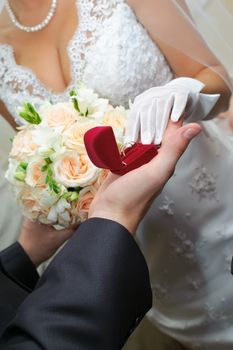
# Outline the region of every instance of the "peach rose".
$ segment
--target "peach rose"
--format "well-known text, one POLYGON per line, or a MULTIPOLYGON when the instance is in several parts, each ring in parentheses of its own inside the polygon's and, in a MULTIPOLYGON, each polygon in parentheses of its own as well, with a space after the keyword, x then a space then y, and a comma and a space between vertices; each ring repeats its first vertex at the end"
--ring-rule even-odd
POLYGON ((79 196, 78 203, 77 201, 76 209, 81 220, 81 221, 85 221, 88 217, 88 213, 89 211, 90 205, 95 195, 96 191, 96 189, 90 186, 80 191, 79 196))
POLYGON ((65 146, 71 149, 76 151, 81 154, 87 153, 86 152, 84 142, 84 134, 90 129, 98 125, 99 124, 95 123, 86 122, 84 123, 76 123, 74 124, 65 132, 64 137, 64 142, 65 146))
POLYGON ((50 128, 58 128, 62 130, 64 130, 71 126, 76 120, 77 114, 72 105, 73 104, 65 103, 58 103, 54 105, 50 105, 46 108, 41 110, 42 120, 43 118, 42 125, 45 124, 50 128))
POLYGON ((102 169, 99 174, 99 175, 97 179, 93 185, 96 188, 94 189, 98 189, 102 184, 108 175, 110 171, 106 169, 102 169))
POLYGON ((126 110, 122 107, 120 106, 115 108, 109 109, 109 110, 106 114, 103 119, 103 123, 106 125, 111 126, 114 128, 116 128, 123 129, 124 131, 126 120, 126 110))
POLYGON ((32 187, 36 187, 45 188, 46 186, 45 181, 46 173, 41 171, 42 166, 45 165, 45 161, 44 160, 40 158, 30 162, 27 168, 25 181, 28 185, 32 187))
POLYGON ((38 146, 33 138, 33 131, 29 129, 24 129, 20 131, 19 131, 17 135, 14 137, 13 142, 12 148, 9 156, 18 160, 24 160, 26 156, 27 157, 31 156, 35 153, 38 148, 38 146))
POLYGON ((61 184, 67 187, 79 187, 79 186, 83 187, 92 184, 96 179, 100 170, 94 166, 86 155, 79 156, 76 152, 67 152, 59 157, 55 163, 53 164, 54 174, 55 179, 61 184))
MULTIPOLYGON (((41 208, 41 207, 38 200, 37 194, 30 189, 26 187, 25 187, 20 196, 20 200, 24 208, 24 212, 29 216, 28 214, 33 212, 38 214, 40 212, 41 208)), ((35 219, 35 217, 32 217, 32 219, 35 219)))
POLYGON ((49 194, 51 193, 46 190, 42 190, 39 188, 33 188, 33 189, 26 186, 25 186, 19 197, 21 203, 23 207, 23 209, 24 215, 34 221, 38 221, 45 224, 51 224, 51 222, 48 217, 50 212, 51 206, 53 206, 57 200, 57 196, 52 196, 49 194), (47 195, 47 201, 45 197, 46 197, 47 195), (45 198, 45 200, 42 199, 45 198))

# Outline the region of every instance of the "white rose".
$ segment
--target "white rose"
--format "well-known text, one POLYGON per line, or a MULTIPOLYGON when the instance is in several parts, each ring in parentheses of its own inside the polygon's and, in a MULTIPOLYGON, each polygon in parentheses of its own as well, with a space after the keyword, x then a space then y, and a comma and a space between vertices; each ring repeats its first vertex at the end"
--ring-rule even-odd
POLYGON ((91 116, 90 115, 94 118, 99 118, 103 117, 104 114, 107 109, 109 103, 110 102, 106 99, 99 98, 97 94, 91 89, 85 88, 86 87, 82 87, 77 90, 77 96, 76 96, 78 103, 80 114, 85 115, 88 111, 88 116, 91 116))
POLYGON ((57 223, 59 222, 59 218, 60 216, 63 221, 69 221, 70 219, 69 212, 68 214, 67 209, 70 209, 71 207, 69 203, 64 199, 60 199, 57 203, 53 205, 49 212, 48 217, 48 221, 49 219, 51 223, 57 223))
POLYGON ((17 184, 18 182, 15 178, 15 176, 16 170, 19 164, 20 163, 16 160, 11 158, 10 157, 9 162, 8 168, 5 174, 5 178, 12 184, 17 184))
POLYGON ((57 202, 60 196, 60 194, 56 194, 56 193, 52 191, 47 188, 44 189, 40 191, 39 201, 42 207, 50 208, 53 205, 57 202))

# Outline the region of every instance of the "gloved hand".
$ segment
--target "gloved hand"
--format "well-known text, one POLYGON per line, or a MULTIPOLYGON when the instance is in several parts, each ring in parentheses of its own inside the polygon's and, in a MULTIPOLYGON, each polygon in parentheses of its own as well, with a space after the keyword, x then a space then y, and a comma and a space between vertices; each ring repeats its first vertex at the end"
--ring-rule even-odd
POLYGON ((136 142, 139 138, 143 144, 147 144, 151 143, 160 144, 170 117, 172 121, 178 121, 180 117, 185 116, 186 120, 190 121, 199 121, 204 119, 210 112, 216 103, 220 95, 218 94, 209 95, 200 93, 200 92, 205 85, 201 82, 195 79, 189 78, 177 78, 163 86, 154 87, 144 92, 136 97, 128 116, 125 139, 125 143, 132 142, 136 142))

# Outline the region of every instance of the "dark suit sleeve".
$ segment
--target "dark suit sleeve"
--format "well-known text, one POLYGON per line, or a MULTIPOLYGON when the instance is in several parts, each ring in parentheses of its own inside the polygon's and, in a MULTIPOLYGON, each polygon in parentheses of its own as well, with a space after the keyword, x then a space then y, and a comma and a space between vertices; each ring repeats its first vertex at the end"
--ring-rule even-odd
POLYGON ((134 240, 125 228, 112 221, 101 219, 90 219, 83 224, 67 244, 55 258, 43 275, 34 291, 19 308, 17 316, 6 331, 2 339, 2 350, 37 350, 41 349, 52 350, 110 350, 121 349, 127 338, 151 306, 152 300, 148 269, 143 256, 134 240))
POLYGON ((35 268, 31 261, 19 243, 15 243, 8 248, 4 250, 0 253, 0 335, 8 323, 15 317, 17 309, 19 306, 33 289, 39 277, 35 268))
POLYGON ((5 275, 21 287, 27 291, 30 292, 33 290, 38 280, 39 276, 35 267, 32 262, 19 243, 16 242, 4 250, 0 254, 0 268, 5 275))

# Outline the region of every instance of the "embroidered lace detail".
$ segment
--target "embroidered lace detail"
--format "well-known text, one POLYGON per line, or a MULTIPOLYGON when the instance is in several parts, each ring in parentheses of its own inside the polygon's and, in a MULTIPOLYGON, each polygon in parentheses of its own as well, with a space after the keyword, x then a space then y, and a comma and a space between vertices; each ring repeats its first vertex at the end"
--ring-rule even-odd
MULTIPOLYGON (((225 308, 217 308, 213 305, 212 305, 208 302, 207 301, 204 305, 204 310, 208 317, 208 318, 205 319, 205 324, 207 325, 214 322, 218 323, 221 319, 221 322, 226 322, 227 324, 227 318, 225 314, 224 313, 225 308)), ((226 302, 224 298, 223 297, 220 301, 220 305, 221 303, 223 307, 225 303, 226 302)))
POLYGON ((150 87, 158 85, 162 85, 172 79, 172 74, 168 65, 164 57, 158 48, 151 39, 146 31, 138 21, 130 7, 122 1, 112 17, 105 21, 98 40, 88 53, 87 60, 87 65, 84 74, 84 82, 105 97, 108 97, 113 104, 117 105, 121 104, 127 106, 130 99, 133 100, 136 96, 150 87))
POLYGON ((229 249, 228 247, 224 249, 224 271, 230 275, 231 267, 232 256, 232 252, 231 247, 229 249))
POLYGON ((79 20, 79 25, 67 48, 70 60, 72 80, 63 93, 56 93, 41 83, 31 69, 18 65, 15 61, 13 48, 6 44, 0 44, 0 97, 18 124, 24 123, 16 113, 17 107, 27 100, 37 105, 46 100, 50 100, 55 103, 66 99, 70 90, 77 84, 83 82, 89 87, 93 88, 102 96, 110 99, 113 104, 122 104, 127 106, 129 99, 134 99, 136 95, 149 88, 156 85, 161 85, 172 79, 172 74, 165 59, 146 31, 138 21, 130 7, 122 0, 77 0, 77 5, 79 20))
POLYGON ((169 216, 173 216, 174 214, 174 202, 170 200, 167 196, 165 196, 161 206, 160 205, 159 210, 163 212, 167 215, 169 216))
POLYGON ((197 169, 197 173, 193 178, 192 182, 190 184, 190 188, 191 186, 192 193, 196 193, 199 197, 199 201, 205 198, 213 199, 217 200, 217 193, 216 186, 217 186, 216 182, 217 176, 216 176, 212 174, 207 171, 206 167, 202 166, 202 167, 197 169))
POLYGON ((172 247, 174 255, 177 256, 182 256, 186 258, 189 263, 193 263, 194 262, 196 258, 195 249, 194 243, 189 239, 188 240, 188 235, 184 232, 176 228, 174 230, 174 235, 176 240, 175 242, 171 242, 170 245, 172 247))
POLYGON ((187 277, 186 280, 188 284, 191 288, 192 290, 197 291, 199 290, 202 284, 202 281, 199 279, 194 279, 190 277, 187 277))
POLYGON ((156 299, 157 300, 161 301, 161 300, 165 299, 168 293, 167 286, 164 284, 158 283, 154 283, 152 286, 152 290, 153 294, 156 299))

